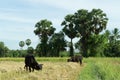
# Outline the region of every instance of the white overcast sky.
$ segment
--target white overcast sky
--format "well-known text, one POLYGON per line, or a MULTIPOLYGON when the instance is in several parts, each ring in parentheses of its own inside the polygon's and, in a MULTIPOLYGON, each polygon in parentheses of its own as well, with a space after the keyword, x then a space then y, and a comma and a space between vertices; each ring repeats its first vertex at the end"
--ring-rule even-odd
POLYGON ((29 38, 30 40, 31 38, 32 42, 31 46, 36 47, 39 41, 38 38, 33 32, 35 28, 35 24, 42 19, 47 19, 51 21, 52 21, 54 27, 57 29, 56 32, 60 31, 63 27, 60 25, 64 18, 67 14, 72 14, 78 10, 81 9, 86 9, 90 11, 94 8, 98 9, 98 8, 102 9, 109 19, 107 27, 107 29, 112 30, 115 28, 116 28, 120 29, 120 15, 119 17, 120 11, 120 0, 1 0, 0 3, 0 41, 4 42, 6 46, 10 49, 20 49, 19 44, 18 46, 20 40, 24 41, 29 38))

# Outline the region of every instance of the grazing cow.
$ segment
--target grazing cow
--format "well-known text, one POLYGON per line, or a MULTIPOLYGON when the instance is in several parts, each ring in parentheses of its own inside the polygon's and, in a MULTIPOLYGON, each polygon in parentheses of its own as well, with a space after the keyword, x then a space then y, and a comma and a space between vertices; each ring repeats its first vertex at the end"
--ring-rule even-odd
POLYGON ((80 55, 75 55, 77 56, 73 56, 69 59, 66 60, 69 62, 80 62, 80 66, 82 63, 83 57, 80 55))
POLYGON ((31 67, 33 72, 35 70, 33 69, 38 70, 42 70, 42 65, 44 64, 38 64, 33 55, 31 54, 27 54, 25 57, 25 64, 24 68, 28 71, 28 68, 31 73, 31 67))

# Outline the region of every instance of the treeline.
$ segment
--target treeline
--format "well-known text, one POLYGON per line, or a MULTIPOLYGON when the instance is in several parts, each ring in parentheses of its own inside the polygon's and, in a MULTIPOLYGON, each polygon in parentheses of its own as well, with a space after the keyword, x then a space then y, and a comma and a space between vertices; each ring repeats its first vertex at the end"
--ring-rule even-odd
MULTIPOLYGON (((79 54, 83 55, 84 57, 88 57, 90 56, 95 57, 100 56, 105 57, 103 56, 110 57, 119 57, 120 55, 120 42, 119 37, 120 39, 119 31, 118 27, 111 31, 107 30, 106 29, 107 24, 108 20, 107 15, 100 9, 93 9, 90 11, 83 9, 81 9, 79 10, 73 14, 70 14, 66 15, 63 21, 62 23, 61 21, 61 26, 63 26, 63 28, 60 32, 56 33, 55 32, 56 28, 54 26, 53 28, 52 22, 46 19, 41 20, 35 24, 35 27, 34 34, 39 37, 40 43, 37 44, 35 50, 35 55, 37 56, 44 57, 48 57, 71 56, 75 55, 75 53, 74 49, 75 49, 79 50, 79 54), (79 41, 75 43, 73 43, 73 39, 77 37, 78 39, 79 37, 79 41), (65 35, 69 37, 71 41, 69 42, 65 39, 65 35), (67 52, 66 48, 69 48, 69 52, 67 52)), ((4 50, 2 53, 0 49, 0 56, 5 56, 7 53, 7 57, 8 56, 12 54, 13 57, 22 57, 26 54, 26 50, 22 50, 22 47, 24 47, 25 42, 27 46, 29 47, 31 43, 31 41, 32 40, 28 39, 24 42, 25 41, 21 41, 20 40, 19 45, 21 48, 21 50, 9 50, 7 47, 3 46, 8 50, 4 50)))

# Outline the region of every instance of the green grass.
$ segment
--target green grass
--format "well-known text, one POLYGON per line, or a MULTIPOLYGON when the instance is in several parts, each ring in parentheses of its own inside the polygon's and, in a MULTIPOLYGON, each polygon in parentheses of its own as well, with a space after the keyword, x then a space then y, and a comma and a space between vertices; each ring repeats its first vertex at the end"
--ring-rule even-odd
POLYGON ((120 72, 120 58, 87 58, 89 59, 85 59, 86 65, 82 70, 79 75, 79 79, 77 80, 120 80, 120 74, 119 76, 120 72))

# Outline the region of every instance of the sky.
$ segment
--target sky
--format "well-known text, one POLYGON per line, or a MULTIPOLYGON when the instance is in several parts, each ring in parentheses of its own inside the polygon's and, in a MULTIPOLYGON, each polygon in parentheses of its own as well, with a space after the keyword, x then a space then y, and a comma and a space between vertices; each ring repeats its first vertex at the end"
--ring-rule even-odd
MULTIPOLYGON (((120 11, 120 4, 119 6, 120 0, 1 0, 0 5, 0 42, 4 42, 5 46, 6 46, 10 49, 20 49, 19 44, 20 41, 24 41, 27 39, 31 39, 32 43, 30 44, 35 48, 39 42, 38 36, 35 35, 33 31, 35 30, 35 24, 39 21, 43 19, 46 19, 52 22, 54 27, 56 28, 56 32, 58 32, 64 27, 62 26, 61 25, 62 20, 63 22, 65 16, 68 14, 73 14, 78 11, 76 10, 82 9, 86 9, 90 11, 94 8, 103 10, 104 13, 106 13, 109 20, 108 19, 107 29, 111 31, 115 28, 116 28, 120 29, 120 15, 119 17, 120 11)), ((24 49, 28 47, 26 46, 25 46, 24 49)))

